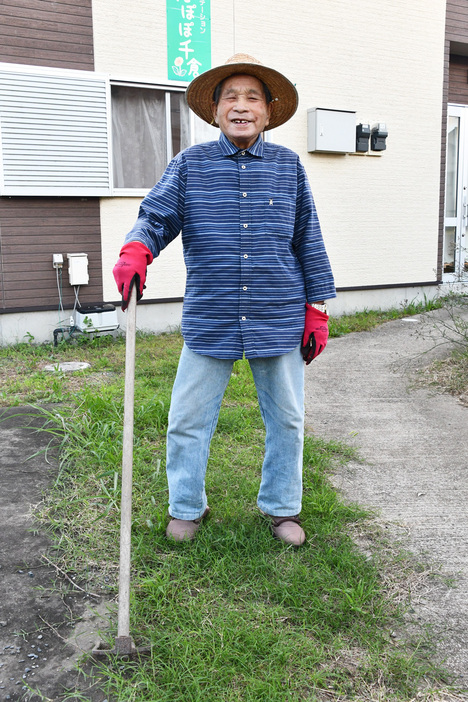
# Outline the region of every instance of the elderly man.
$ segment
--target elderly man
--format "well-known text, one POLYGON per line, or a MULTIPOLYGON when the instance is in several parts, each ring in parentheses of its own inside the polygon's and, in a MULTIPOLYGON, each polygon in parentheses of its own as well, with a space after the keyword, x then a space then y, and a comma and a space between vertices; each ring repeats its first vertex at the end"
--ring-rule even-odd
POLYGON ((266 433, 264 462, 257 502, 260 511, 269 517, 274 536, 288 544, 300 546, 306 539, 300 524, 304 419, 304 367, 324 349, 328 336, 325 300, 336 295, 331 271, 307 177, 298 156, 288 149, 262 140, 262 133, 287 121, 297 109, 297 90, 284 75, 243 54, 237 54, 224 64, 198 76, 187 89, 187 103, 198 116, 221 129, 220 140, 188 148, 175 157, 160 180, 141 203, 138 219, 125 241, 113 273, 125 308, 134 282, 141 298, 147 266, 181 231, 187 275, 182 321, 183 347, 172 395, 167 436, 167 470, 170 520, 165 534, 175 540, 192 540, 209 510, 205 488, 205 476, 210 444, 234 361, 245 356, 250 363, 266 433))

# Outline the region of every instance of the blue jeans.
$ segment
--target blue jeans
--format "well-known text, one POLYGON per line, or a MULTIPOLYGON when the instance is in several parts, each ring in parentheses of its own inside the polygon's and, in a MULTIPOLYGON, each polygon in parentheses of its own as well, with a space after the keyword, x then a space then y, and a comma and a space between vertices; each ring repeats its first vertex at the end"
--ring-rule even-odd
MULTIPOLYGON (((223 397, 232 372, 233 361, 195 354, 184 344, 173 389, 167 436, 167 474, 169 489, 169 514, 177 519, 192 520, 201 517, 207 506, 205 487, 205 476, 210 444, 216 426, 223 397)), ((257 504, 262 511, 273 516, 292 516, 301 512, 304 421, 304 364, 299 347, 284 355, 267 358, 257 358, 249 360, 257 392, 261 414, 266 429, 265 452, 257 504)))

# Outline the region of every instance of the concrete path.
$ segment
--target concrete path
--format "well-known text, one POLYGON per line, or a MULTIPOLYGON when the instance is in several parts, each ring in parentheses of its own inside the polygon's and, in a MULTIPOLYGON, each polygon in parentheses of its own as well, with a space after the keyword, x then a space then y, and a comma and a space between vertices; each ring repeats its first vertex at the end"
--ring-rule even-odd
POLYGON ((403 543, 419 560, 441 568, 443 573, 455 577, 454 587, 441 579, 428 580, 422 597, 413 603, 414 616, 429 627, 438 643, 438 657, 455 676, 457 685, 468 688, 468 409, 465 397, 458 398, 427 387, 414 386, 417 370, 427 366, 435 357, 448 356, 447 345, 431 351, 435 341, 442 339, 433 322, 447 319, 446 310, 387 323, 368 333, 356 333, 329 340, 328 349, 306 369, 306 418, 308 429, 323 438, 338 439, 357 448, 363 462, 352 462, 338 471, 332 480, 347 500, 375 509, 393 533, 403 537, 403 543))

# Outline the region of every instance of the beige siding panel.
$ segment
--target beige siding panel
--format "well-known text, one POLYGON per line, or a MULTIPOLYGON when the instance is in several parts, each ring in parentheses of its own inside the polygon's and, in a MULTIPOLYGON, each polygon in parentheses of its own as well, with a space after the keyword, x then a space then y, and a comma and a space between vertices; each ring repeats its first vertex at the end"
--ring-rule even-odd
POLYGON ((93 22, 95 70, 99 72, 106 72, 121 78, 137 78, 144 81, 159 81, 165 78, 166 72, 166 3, 161 1, 147 0, 139 0, 135 2, 116 2, 112 0, 93 0, 92 6, 93 22))
MULTIPOLYGON (((374 0, 320 0, 295 2, 294 9, 282 0, 212 0, 212 64, 220 63, 237 50, 251 53, 286 74, 296 84, 300 97, 299 109, 291 121, 271 134, 271 138, 299 152, 309 175, 338 286, 345 287, 436 281, 439 221, 440 157, 444 55, 445 0, 412 0, 389 0, 376 7, 374 0), (380 155, 320 155, 307 153, 307 109, 315 107, 356 111, 356 122, 386 122, 389 132, 386 151, 380 155)), ((142 0, 135 4, 93 0, 96 70, 161 82, 166 80, 165 3, 142 0)))
MULTIPOLYGON (((296 116, 273 136, 300 153, 309 174, 338 286, 360 286, 436 280, 443 69, 444 27, 444 2, 391 2, 381 4, 377 13, 373 2, 361 2, 357 13, 355 3, 333 1, 310 4, 310 10, 302 3, 303 15, 276 21, 290 41, 281 38, 276 59, 272 44, 273 32, 262 35, 263 60, 279 67, 296 83, 300 97, 300 106, 296 116), (387 150, 380 156, 331 156, 306 153, 306 110, 313 107, 356 110, 356 122, 386 122, 388 129, 387 150)), ((237 43, 241 44, 241 32, 238 28, 237 43)), ((250 32, 246 24, 244 31, 246 38, 250 32)))
MULTIPOLYGON (((126 234, 132 227, 138 215, 140 199, 132 198, 101 198, 101 222, 104 301, 118 301, 119 297, 113 276, 112 270, 118 258, 126 234)), ((170 244, 148 269, 148 274, 144 296, 144 300, 157 299, 178 298, 183 297, 185 288, 185 267, 183 259, 181 236, 170 244)))

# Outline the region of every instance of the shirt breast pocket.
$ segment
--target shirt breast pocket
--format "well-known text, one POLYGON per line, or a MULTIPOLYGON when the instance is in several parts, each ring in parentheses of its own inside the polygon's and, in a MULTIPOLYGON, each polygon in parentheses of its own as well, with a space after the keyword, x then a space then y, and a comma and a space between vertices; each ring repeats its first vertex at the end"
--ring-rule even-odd
POLYGON ((266 196, 263 206, 264 225, 266 233, 279 236, 292 238, 294 230, 295 214, 294 204, 292 199, 281 196, 272 195, 271 197, 266 196))

